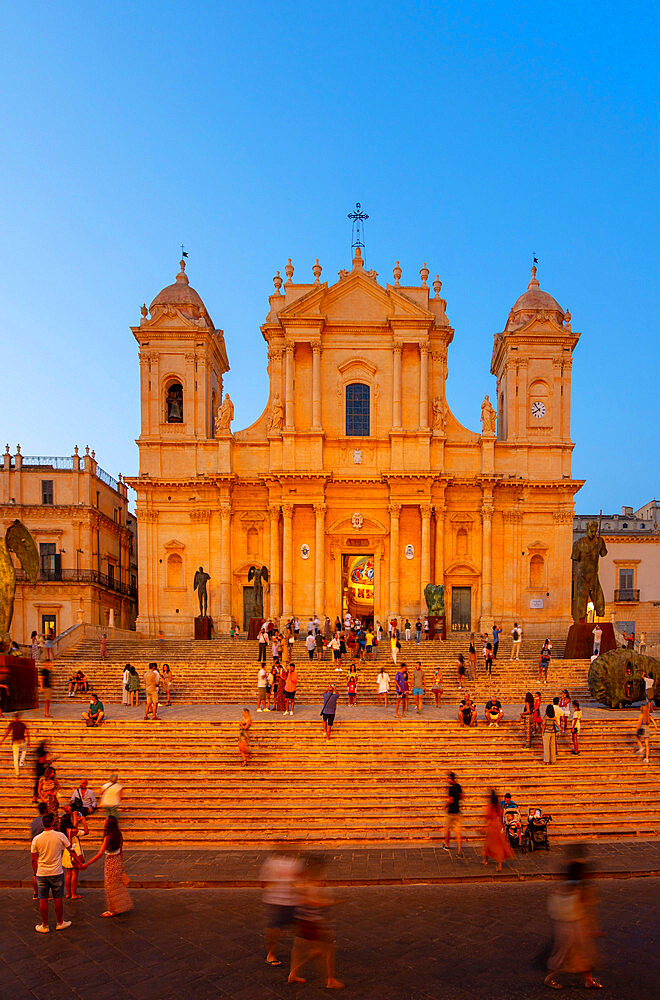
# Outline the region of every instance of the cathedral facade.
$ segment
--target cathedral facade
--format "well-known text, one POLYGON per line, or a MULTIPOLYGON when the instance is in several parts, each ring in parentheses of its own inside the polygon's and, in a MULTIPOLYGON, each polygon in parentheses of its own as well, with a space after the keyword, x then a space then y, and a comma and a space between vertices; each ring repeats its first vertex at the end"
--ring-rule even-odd
POLYGON ((511 308, 504 330, 495 335, 490 369, 497 381, 496 399, 481 403, 481 431, 468 430, 451 414, 445 394, 449 348, 454 337, 437 277, 430 287, 428 267, 422 266, 419 285, 404 285, 398 261, 391 282, 384 285, 366 268, 358 246, 350 270, 341 270, 335 283, 322 282, 318 260, 310 283, 294 283, 292 261, 276 276, 262 332, 270 382, 269 400, 255 424, 240 430, 232 429, 233 406, 222 382, 230 367, 223 332, 215 327, 198 293, 190 286, 183 261, 175 282, 157 295, 132 332, 138 342, 141 376, 140 476, 127 482, 137 490, 139 573, 139 633, 191 636, 198 609, 192 581, 200 565, 209 575, 209 611, 217 633, 226 633, 233 621, 243 630, 253 613, 254 589, 247 579, 250 566, 267 567, 263 596, 264 614, 275 619, 351 613, 368 619, 415 618, 425 611, 425 584, 444 584, 448 631, 486 630, 495 622, 552 623, 561 629, 570 626, 572 522, 578 482, 571 477, 570 412, 572 354, 580 336, 571 327, 570 314, 539 286, 534 267, 528 287, 511 308))

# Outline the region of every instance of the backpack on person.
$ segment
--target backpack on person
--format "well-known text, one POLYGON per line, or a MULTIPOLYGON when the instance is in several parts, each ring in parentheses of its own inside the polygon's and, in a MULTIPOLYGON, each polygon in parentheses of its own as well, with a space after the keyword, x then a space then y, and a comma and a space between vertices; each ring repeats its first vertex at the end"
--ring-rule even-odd
POLYGON ((513 631, 513 639, 515 642, 519 641, 519 632, 516 628, 513 631))

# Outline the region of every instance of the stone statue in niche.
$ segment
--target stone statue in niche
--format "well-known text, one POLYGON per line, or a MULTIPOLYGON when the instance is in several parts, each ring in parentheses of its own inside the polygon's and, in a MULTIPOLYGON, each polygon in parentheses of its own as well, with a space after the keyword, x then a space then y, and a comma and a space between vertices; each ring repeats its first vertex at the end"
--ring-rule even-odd
POLYGON ((432 403, 432 411, 433 415, 432 422, 432 429, 438 431, 446 431, 447 418, 446 405, 439 395, 433 398, 432 403))
POLYGON ((234 406, 228 393, 226 393, 223 401, 217 409, 215 421, 215 436, 217 437, 231 433, 230 426, 234 416, 234 406))
POLYGON ((497 417, 496 412, 491 403, 488 394, 485 397, 481 407, 481 412, 482 434, 487 435, 495 434, 497 417))
POLYGON ((279 394, 276 394, 271 404, 270 421, 270 430, 278 431, 282 429, 284 421, 284 409, 279 394))

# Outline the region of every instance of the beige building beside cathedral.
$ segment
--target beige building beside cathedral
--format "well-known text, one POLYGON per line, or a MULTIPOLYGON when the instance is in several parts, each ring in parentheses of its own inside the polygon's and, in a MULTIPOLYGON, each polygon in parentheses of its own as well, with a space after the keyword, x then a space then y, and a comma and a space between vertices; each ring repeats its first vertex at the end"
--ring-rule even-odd
POLYGON ((572 354, 580 336, 571 329, 570 316, 539 285, 534 267, 528 287, 511 308, 504 330, 495 335, 490 369, 498 382, 493 406, 487 396, 481 407, 481 433, 464 428, 451 412, 445 397, 449 347, 454 337, 437 277, 430 288, 425 264, 418 285, 403 285, 398 261, 393 282, 382 286, 356 249, 350 270, 341 270, 335 283, 322 282, 318 260, 310 283, 295 283, 290 259, 283 280, 277 272, 262 333, 267 349, 270 395, 262 414, 250 427, 232 431, 233 408, 222 381, 230 367, 223 332, 215 327, 198 293, 190 286, 183 261, 175 282, 157 295, 133 332, 139 345, 141 396, 140 472, 136 480, 140 563, 138 632, 191 636, 198 607, 192 578, 200 565, 209 575, 209 610, 217 632, 226 632, 232 620, 244 629, 252 612, 248 567, 266 565, 271 580, 264 588, 264 612, 275 619, 350 612, 367 618, 414 617, 425 611, 424 588, 428 582, 444 584, 448 630, 486 629, 495 621, 570 625, 573 498, 581 483, 572 478, 570 420, 572 354))

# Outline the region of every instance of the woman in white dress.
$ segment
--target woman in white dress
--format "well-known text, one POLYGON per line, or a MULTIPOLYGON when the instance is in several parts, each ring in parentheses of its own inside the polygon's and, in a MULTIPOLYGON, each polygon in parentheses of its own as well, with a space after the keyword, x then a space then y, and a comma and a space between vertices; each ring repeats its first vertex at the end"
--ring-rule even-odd
POLYGON ((123 672, 122 679, 122 704, 128 705, 130 701, 130 695, 128 689, 130 674, 129 664, 127 664, 123 672))
POLYGON ((377 678, 377 691, 379 704, 384 704, 387 708, 387 702, 390 685, 390 678, 384 667, 381 668, 377 678))

